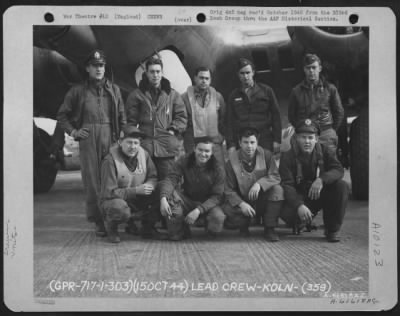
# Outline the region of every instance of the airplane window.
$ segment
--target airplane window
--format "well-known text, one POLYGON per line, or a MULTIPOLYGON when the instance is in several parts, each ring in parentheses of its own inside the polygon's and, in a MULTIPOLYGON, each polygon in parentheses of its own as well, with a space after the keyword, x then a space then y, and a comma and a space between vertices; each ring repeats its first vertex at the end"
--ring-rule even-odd
MULTIPOLYGON (((163 50, 157 53, 160 55, 163 62, 163 76, 168 79, 171 83, 172 88, 181 94, 183 93, 188 89, 186 88, 192 84, 191 78, 190 77, 176 53, 170 50, 163 50)), ((137 68, 135 75, 136 84, 139 85, 140 80, 142 79, 142 75, 144 71, 145 67, 145 62, 137 68)))
POLYGON ((281 69, 284 70, 294 70, 295 66, 294 65, 293 57, 292 53, 291 48, 290 46, 282 46, 278 48, 278 51, 281 69))
POLYGON ((271 68, 270 67, 268 55, 266 50, 264 49, 256 49, 258 50, 254 50, 251 52, 253 61, 254 61, 257 72, 266 72, 270 71, 271 68))

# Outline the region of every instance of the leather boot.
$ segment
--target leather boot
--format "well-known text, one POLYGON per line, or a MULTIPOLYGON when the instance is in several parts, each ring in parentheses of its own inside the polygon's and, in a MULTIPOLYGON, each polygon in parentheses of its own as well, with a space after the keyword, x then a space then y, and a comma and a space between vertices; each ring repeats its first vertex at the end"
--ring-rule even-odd
POLYGON ((118 224, 112 221, 110 221, 106 223, 106 227, 108 239, 111 243, 119 243, 120 241, 120 237, 118 233, 118 224))
POLYGON ((265 227, 264 230, 264 236, 266 240, 272 242, 276 242, 280 240, 278 235, 275 231, 274 227, 265 227))
POLYGON ((98 221, 96 222, 95 223, 95 232, 96 236, 101 237, 105 237, 107 235, 105 226, 103 221, 98 221))

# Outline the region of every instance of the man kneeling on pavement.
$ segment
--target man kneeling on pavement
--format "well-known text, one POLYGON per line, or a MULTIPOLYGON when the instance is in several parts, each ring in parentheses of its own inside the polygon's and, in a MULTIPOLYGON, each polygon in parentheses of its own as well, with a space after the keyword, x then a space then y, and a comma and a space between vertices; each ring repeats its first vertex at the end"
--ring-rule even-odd
POLYGON ((157 183, 157 171, 155 166, 148 153, 140 145, 141 141, 146 135, 133 125, 127 125, 122 130, 117 145, 110 148, 110 153, 104 158, 101 168, 101 182, 100 205, 106 225, 106 230, 109 241, 113 243, 120 243, 120 237, 118 233, 118 224, 127 223, 126 231, 132 233, 136 232, 135 220, 141 220, 142 224, 141 234, 143 238, 166 239, 167 237, 157 231, 154 227, 155 223, 160 219, 158 198, 155 192, 157 183))
POLYGON ((173 168, 164 180, 160 182, 160 211, 166 220, 169 239, 175 241, 190 237, 190 230, 189 225, 193 225, 200 217, 204 218, 206 222, 205 226, 208 237, 215 238, 218 232, 222 230, 225 216, 220 206, 224 188, 224 172, 223 167, 213 155, 213 141, 209 136, 200 137, 194 138, 195 147, 193 152, 182 157, 175 163, 173 168), (181 190, 177 189, 181 182, 181 190))
POLYGON ((291 142, 291 150, 282 154, 279 169, 282 180, 282 185, 285 195, 285 202, 281 212, 281 218, 289 225, 293 227, 297 232, 306 226, 311 224, 313 217, 316 216, 319 210, 323 209, 323 220, 325 228, 325 235, 329 242, 338 242, 340 239, 338 234, 341 227, 345 212, 348 196, 348 187, 345 181, 342 180, 344 173, 343 167, 336 157, 335 151, 324 145, 318 142, 319 128, 317 123, 309 119, 305 119, 297 123, 295 127, 295 134, 291 142))
POLYGON ((254 217, 258 211, 263 218, 264 230, 264 236, 269 241, 278 241, 279 237, 275 231, 283 199, 283 190, 280 185, 280 176, 273 155, 270 151, 258 146, 259 133, 257 129, 250 127, 245 127, 239 131, 239 149, 231 153, 229 160, 226 165, 225 204, 224 202, 223 209, 227 217, 225 221, 225 227, 229 229, 240 229, 241 234, 245 235, 249 235, 249 229, 250 219, 254 217))

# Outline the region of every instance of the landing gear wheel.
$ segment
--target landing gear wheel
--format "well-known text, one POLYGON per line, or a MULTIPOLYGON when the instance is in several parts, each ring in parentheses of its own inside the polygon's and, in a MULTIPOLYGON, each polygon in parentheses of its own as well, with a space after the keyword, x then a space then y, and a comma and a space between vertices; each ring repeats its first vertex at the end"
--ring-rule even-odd
POLYGON ((43 130, 39 128, 34 125, 34 189, 34 193, 44 193, 49 191, 54 184, 58 169, 55 158, 51 158, 51 151, 50 151, 52 140, 50 136, 43 130))
POLYGON ((351 159, 350 173, 352 185, 352 194, 355 199, 362 200, 368 200, 369 176, 369 140, 368 117, 368 110, 365 110, 352 122, 350 130, 350 161, 351 159))

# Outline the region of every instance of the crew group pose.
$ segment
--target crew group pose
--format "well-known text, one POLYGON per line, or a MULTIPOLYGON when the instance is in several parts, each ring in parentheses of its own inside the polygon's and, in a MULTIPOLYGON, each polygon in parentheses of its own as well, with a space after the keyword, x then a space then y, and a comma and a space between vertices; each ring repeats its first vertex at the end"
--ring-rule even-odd
POLYGON ((322 209, 326 239, 332 243, 340 240, 339 232, 343 221, 348 197, 348 186, 342 179, 343 169, 335 154, 337 140, 335 131, 343 118, 343 110, 336 87, 320 79, 321 61, 315 54, 306 54, 304 61, 305 80, 294 88, 289 99, 288 117, 295 130, 290 151, 280 154, 281 132, 281 118, 278 104, 272 88, 254 80, 255 66, 249 59, 241 58, 238 62, 238 76, 242 86, 231 92, 226 107, 223 96, 211 85, 212 73, 208 67, 197 67, 192 84, 182 96, 172 88, 170 83, 163 75, 163 64, 160 58, 150 57, 145 64, 145 71, 137 89, 130 93, 124 106, 119 88, 104 77, 106 60, 103 51, 95 50, 87 59, 88 81, 71 89, 67 94, 58 114, 58 119, 65 131, 79 141, 82 177, 86 193, 86 207, 88 220, 95 223, 97 236, 107 236, 111 243, 120 243, 119 227, 123 224, 127 233, 139 234, 144 238, 178 240, 192 237, 190 226, 203 222, 206 235, 214 240, 224 229, 238 229, 242 236, 248 236, 255 218, 261 218, 265 239, 272 242, 280 241, 276 228, 280 217, 297 232, 312 225, 313 218, 322 209), (161 218, 165 221, 167 233, 156 230, 156 224, 161 218), (182 140, 186 155, 179 157, 179 147, 182 140), (228 155, 222 154, 225 137, 228 155), (276 160, 280 158, 279 168, 276 160))

